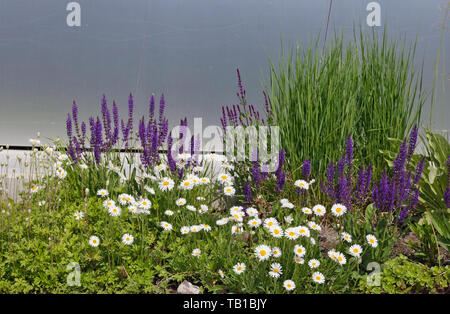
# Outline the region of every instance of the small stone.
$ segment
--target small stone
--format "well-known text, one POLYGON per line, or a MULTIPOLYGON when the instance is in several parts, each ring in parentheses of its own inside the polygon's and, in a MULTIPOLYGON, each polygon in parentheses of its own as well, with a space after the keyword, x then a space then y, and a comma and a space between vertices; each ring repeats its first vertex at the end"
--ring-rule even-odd
POLYGON ((200 289, 199 287, 194 285, 188 281, 186 280, 184 280, 179 286, 177 289, 177 293, 180 294, 198 294, 200 293, 200 289))

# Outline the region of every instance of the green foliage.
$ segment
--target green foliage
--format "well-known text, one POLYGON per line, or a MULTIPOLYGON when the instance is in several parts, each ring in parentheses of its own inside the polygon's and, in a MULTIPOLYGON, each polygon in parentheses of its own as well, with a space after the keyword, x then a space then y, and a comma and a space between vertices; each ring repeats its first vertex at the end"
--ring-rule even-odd
POLYGON ((415 45, 400 44, 396 41, 388 41, 386 30, 380 38, 374 32, 371 37, 361 33, 345 43, 343 37, 339 36, 321 51, 318 39, 304 50, 298 47, 281 56, 278 67, 271 60, 270 81, 265 87, 274 116, 275 124, 279 126, 283 149, 285 149, 288 162, 292 171, 296 170, 306 158, 310 158, 314 169, 322 177, 326 172, 327 163, 332 159, 337 160, 342 153, 340 145, 350 133, 358 149, 354 155, 361 163, 374 165, 376 169, 384 162, 378 150, 388 148, 387 137, 404 138, 413 125, 419 121, 425 98, 422 89, 422 73, 414 68, 415 45))
POLYGON ((373 204, 369 204, 364 211, 355 211, 350 215, 345 216, 344 223, 344 230, 353 235, 354 241, 356 243, 362 243, 366 242, 365 236, 368 234, 373 234, 378 240, 378 245, 376 249, 370 248, 363 254, 362 259, 363 266, 371 262, 375 262, 382 263, 388 260, 391 256, 394 245, 404 233, 404 231, 400 230, 395 223, 393 213, 377 214, 376 209, 373 204))
POLYGON ((367 276, 361 278, 359 287, 363 293, 373 293, 377 294, 382 293, 396 294, 403 293, 435 293, 448 287, 450 278, 450 266, 440 267, 428 267, 424 265, 408 261, 406 257, 402 255, 394 259, 388 261, 382 265, 382 269, 379 286, 369 286, 367 280, 367 276))
MULTIPOLYGON (((425 154, 414 154, 411 159, 411 163, 413 167, 417 167, 418 163, 425 157, 424 166, 422 176, 419 182, 420 190, 419 203, 417 207, 418 213, 422 213, 428 210, 435 211, 448 212, 444 202, 443 194, 447 186, 447 167, 446 165, 447 159, 450 154, 450 144, 442 135, 434 133, 425 128, 425 136, 422 140, 425 148, 425 154)), ((392 167, 395 158, 402 141, 397 138, 388 138, 391 144, 391 148, 387 150, 380 150, 388 165, 392 167)))
POLYGON ((415 255, 422 261, 432 265, 436 263, 438 258, 438 248, 435 237, 434 232, 432 225, 423 220, 418 223, 411 223, 409 226, 412 232, 418 237, 419 241, 418 243, 409 242, 408 245, 415 250, 415 255))

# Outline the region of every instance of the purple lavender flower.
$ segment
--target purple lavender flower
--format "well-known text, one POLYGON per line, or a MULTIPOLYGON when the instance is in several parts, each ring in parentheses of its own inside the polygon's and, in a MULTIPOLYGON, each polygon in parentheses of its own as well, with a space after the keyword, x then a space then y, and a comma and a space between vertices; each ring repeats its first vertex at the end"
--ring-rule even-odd
POLYGON ((277 179, 277 189, 278 193, 280 193, 284 190, 283 189, 285 183, 286 177, 286 173, 283 171, 282 170, 277 179))
POLYGON ((72 132, 73 132, 72 127, 72 120, 70 115, 69 113, 66 122, 66 130, 69 141, 68 146, 68 151, 67 151, 69 155, 72 159, 74 162, 76 159, 76 157, 73 145, 73 141, 72 132))
POLYGON ((303 162, 302 169, 302 176, 305 181, 308 181, 309 179, 311 168, 311 163, 309 159, 307 159, 303 162))
POLYGON ((244 195, 247 202, 250 203, 253 201, 252 196, 251 186, 249 182, 245 182, 247 183, 244 183, 244 195))
POLYGON ((413 181, 413 182, 416 186, 418 184, 422 174, 424 166, 425 158, 424 156, 419 163, 418 163, 415 174, 413 181))
POLYGON ((85 146, 86 130, 86 123, 83 121, 81 124, 81 129, 82 135, 80 143, 83 151, 85 150, 85 146))
POLYGON ((110 140, 109 147, 112 147, 117 143, 119 131, 119 119, 118 108, 115 102, 113 100, 113 116, 114 128, 113 133, 110 140))
POLYGON ((72 108, 72 112, 73 120, 75 128, 76 136, 77 134, 78 139, 81 139, 80 128, 79 130, 78 112, 78 107, 75 101, 73 101, 72 108))
POLYGON ((417 125, 414 125, 412 130, 410 134, 410 139, 408 147, 408 150, 406 158, 409 161, 414 152, 416 145, 418 133, 418 129, 417 125))
POLYGON ((380 179, 374 186, 372 192, 372 198, 374 202, 374 207, 382 211, 391 211, 393 210, 395 191, 395 183, 389 183, 387 175, 385 170, 380 179))
MULTIPOLYGON (((327 179, 326 184, 322 184, 322 191, 328 195, 331 199, 335 200, 335 192, 336 194, 334 187, 335 167, 335 166, 332 159, 327 170, 327 179)), ((298 190, 297 194, 298 196, 299 192, 298 190)))
POLYGON ((176 170, 176 163, 172 155, 173 138, 172 137, 171 132, 170 132, 168 137, 167 154, 168 165, 172 173, 174 173, 176 170))
POLYGON ((246 105, 246 92, 243 87, 240 73, 239 69, 237 69, 238 83, 239 93, 237 93, 237 95, 239 99, 241 104, 246 105))
POLYGON ((403 172, 404 174, 404 168, 407 154, 406 139, 405 139, 402 144, 401 144, 399 153, 394 161, 393 165, 393 169, 394 177, 397 181, 401 179, 403 172))

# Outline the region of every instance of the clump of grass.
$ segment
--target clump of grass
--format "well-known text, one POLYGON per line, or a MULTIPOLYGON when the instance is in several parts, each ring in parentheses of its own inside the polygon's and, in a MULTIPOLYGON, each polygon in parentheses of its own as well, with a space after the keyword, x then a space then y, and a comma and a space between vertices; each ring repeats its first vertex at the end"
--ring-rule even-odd
POLYGON ((295 172, 301 167, 302 161, 308 158, 313 162, 312 169, 323 175, 330 159, 336 160, 341 155, 340 146, 350 134, 358 146, 363 148, 354 153, 358 162, 378 166, 382 165, 383 159, 378 150, 389 146, 388 137, 404 138, 415 123, 419 123, 425 96, 422 86, 422 68, 416 69, 414 62, 416 44, 389 40, 385 29, 382 34, 355 32, 351 40, 345 41, 342 35, 337 35, 323 50, 319 48, 319 37, 306 48, 299 47, 291 48, 286 52, 283 46, 278 66, 270 60, 270 79, 265 88, 274 116, 274 121, 280 128, 281 139, 291 170, 295 172))

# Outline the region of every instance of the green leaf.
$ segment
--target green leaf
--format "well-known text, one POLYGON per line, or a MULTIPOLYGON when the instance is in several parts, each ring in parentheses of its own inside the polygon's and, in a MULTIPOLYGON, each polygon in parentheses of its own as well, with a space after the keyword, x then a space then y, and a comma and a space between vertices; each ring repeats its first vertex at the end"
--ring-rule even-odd
POLYGON ((373 206, 374 204, 373 202, 366 207, 365 214, 365 218, 366 222, 371 223, 372 220, 376 212, 376 208, 373 206))

